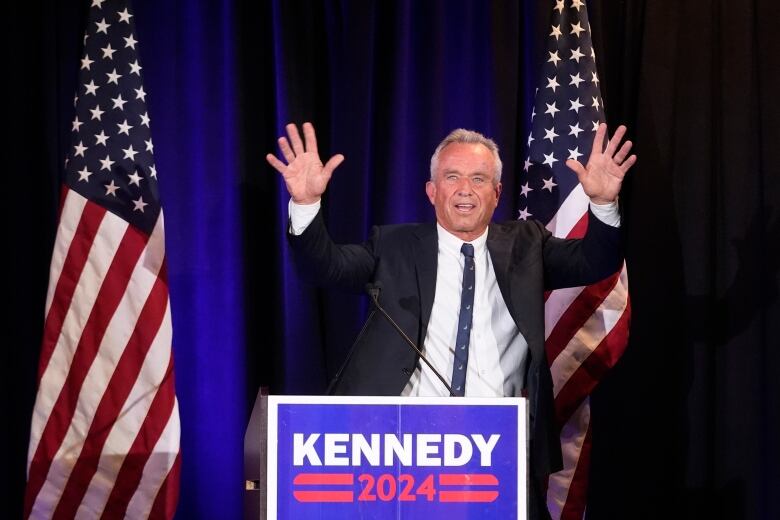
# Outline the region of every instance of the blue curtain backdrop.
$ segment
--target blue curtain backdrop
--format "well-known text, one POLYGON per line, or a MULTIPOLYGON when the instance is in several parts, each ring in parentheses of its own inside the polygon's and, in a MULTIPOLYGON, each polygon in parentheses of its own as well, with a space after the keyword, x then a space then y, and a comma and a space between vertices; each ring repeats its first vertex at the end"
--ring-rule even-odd
POLYGON ((241 442, 246 418, 242 240, 240 196, 239 118, 235 7, 227 2, 138 2, 136 6, 138 37, 144 68, 161 194, 166 221, 166 238, 174 334, 175 374, 182 426, 182 454, 180 518, 239 518, 241 513, 241 489, 236 484, 242 472, 243 447, 241 442))
MULTIPOLYGON (((301 282, 292 270, 285 237, 288 196, 279 177, 263 160, 288 121, 315 123, 322 154, 344 153, 346 161, 335 173, 324 200, 325 217, 336 241, 362 241, 373 224, 428 220, 434 216, 424 193, 430 155, 437 142, 454 127, 470 127, 493 137, 503 149, 504 191, 496 219, 514 219, 520 202, 518 177, 542 47, 549 31, 550 1, 315 1, 166 0, 135 2, 136 22, 166 222, 177 387, 182 423, 182 477, 178 519, 241 517, 243 430, 259 385, 277 393, 320 394, 338 368, 365 314, 365 297, 316 289, 301 282)), ((640 160, 623 189, 622 200, 634 314, 628 352, 595 393, 589 518, 780 518, 779 379, 780 175, 774 154, 780 121, 774 93, 780 90, 780 48, 771 26, 780 16, 778 3, 765 0, 730 2, 615 2, 595 0, 588 4, 609 123, 629 123, 640 160)), ((21 510, 25 459, 62 162, 69 144, 72 103, 87 3, 53 0, 9 5, 3 44, 10 59, 6 76, 15 93, 5 112, 13 137, 6 148, 9 195, 4 206, 14 252, 6 280, 13 303, 4 382, 8 399, 8 477, 1 508, 15 518, 21 510)))

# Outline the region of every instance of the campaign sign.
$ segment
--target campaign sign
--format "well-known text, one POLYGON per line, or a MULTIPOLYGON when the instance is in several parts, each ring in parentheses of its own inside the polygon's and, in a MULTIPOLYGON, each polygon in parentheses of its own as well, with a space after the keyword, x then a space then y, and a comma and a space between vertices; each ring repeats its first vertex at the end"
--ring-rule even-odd
POLYGON ((289 519, 443 519, 526 518, 526 401, 519 398, 484 399, 458 398, 346 397, 268 396, 268 518, 289 519))

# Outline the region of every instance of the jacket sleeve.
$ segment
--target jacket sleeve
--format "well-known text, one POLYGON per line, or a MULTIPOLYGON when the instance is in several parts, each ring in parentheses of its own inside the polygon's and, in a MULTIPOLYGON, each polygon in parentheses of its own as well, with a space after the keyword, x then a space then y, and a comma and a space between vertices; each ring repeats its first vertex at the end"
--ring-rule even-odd
POLYGON ((562 239, 554 237, 543 227, 544 283, 546 290, 587 285, 595 283, 615 273, 620 269, 623 259, 620 228, 613 227, 601 221, 588 209, 588 226, 585 236, 581 239, 562 239))
POLYGON ((300 276, 310 282, 323 287, 335 287, 355 292, 362 292, 374 273, 376 261, 375 252, 380 233, 379 228, 374 226, 370 240, 362 244, 340 245, 333 242, 326 228, 321 210, 303 233, 296 236, 288 232, 288 241, 291 247, 295 267, 300 276))

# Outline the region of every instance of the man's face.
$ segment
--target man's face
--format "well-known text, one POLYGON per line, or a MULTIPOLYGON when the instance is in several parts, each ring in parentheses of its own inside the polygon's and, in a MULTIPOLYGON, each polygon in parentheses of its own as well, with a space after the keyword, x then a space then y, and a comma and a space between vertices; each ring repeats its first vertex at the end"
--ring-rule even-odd
POLYGON ((497 206, 501 190, 501 183, 495 183, 495 163, 491 152, 483 144, 451 143, 441 150, 437 167, 434 173, 434 179, 426 184, 426 192, 430 201, 434 205, 437 221, 443 228, 464 241, 469 242, 480 236, 488 225, 497 206))

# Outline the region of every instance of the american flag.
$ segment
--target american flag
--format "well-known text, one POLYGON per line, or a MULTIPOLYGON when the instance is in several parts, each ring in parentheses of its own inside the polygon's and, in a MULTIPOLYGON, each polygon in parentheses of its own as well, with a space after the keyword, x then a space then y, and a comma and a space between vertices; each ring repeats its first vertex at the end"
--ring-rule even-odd
POLYGON ((174 387, 171 320, 165 258, 163 215, 159 201, 151 135, 132 11, 127 0, 92 0, 81 60, 70 147, 67 155, 58 230, 51 261, 45 324, 39 367, 39 386, 32 419, 25 504, 25 518, 172 518, 178 496, 180 423, 174 387))
MULTIPOLYGON (((519 218, 541 220, 556 237, 581 238, 587 226, 588 199, 578 182, 576 174, 565 165, 566 160, 575 159, 586 165, 597 128, 605 119, 586 7, 582 0, 554 0, 544 62, 532 112, 531 132, 527 139, 528 153, 523 169, 519 218)), ((553 378, 556 414, 561 436, 564 469, 550 476, 547 496, 548 509, 554 519, 582 519, 585 513, 591 440, 589 395, 605 371, 614 365, 626 348, 630 313, 627 275, 625 267, 602 282, 590 286, 553 291, 548 295, 545 307, 546 351, 553 378)))

